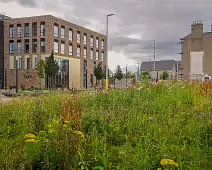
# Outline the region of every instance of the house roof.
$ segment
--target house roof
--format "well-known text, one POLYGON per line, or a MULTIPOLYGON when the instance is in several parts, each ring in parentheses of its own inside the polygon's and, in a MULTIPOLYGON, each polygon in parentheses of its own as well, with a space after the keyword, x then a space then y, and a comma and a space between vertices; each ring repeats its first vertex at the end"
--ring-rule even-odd
MULTIPOLYGON (((204 38, 212 38, 212 32, 204 32, 203 35, 204 38)), ((192 34, 190 34, 182 38, 181 39, 181 40, 185 40, 189 38, 191 35, 192 34)))
MULTIPOLYGON (((155 69, 160 71, 161 70, 172 70, 174 66, 176 69, 177 67, 177 62, 173 60, 162 60, 160 61, 155 61, 155 69)), ((154 69, 154 61, 148 61, 146 62, 142 62, 140 69, 140 71, 153 71, 154 69)), ((177 68, 180 68, 181 62, 178 62, 178 66, 180 66, 177 68)))

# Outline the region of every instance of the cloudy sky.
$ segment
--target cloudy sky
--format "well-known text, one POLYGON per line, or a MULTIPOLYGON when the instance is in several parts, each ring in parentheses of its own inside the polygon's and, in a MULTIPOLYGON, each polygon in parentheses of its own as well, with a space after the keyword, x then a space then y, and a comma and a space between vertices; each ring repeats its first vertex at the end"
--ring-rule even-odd
POLYGON ((123 69, 128 63, 130 70, 134 71, 138 62, 153 60, 153 42, 150 40, 156 40, 156 60, 171 59, 176 60, 178 53, 180 52, 179 39, 190 33, 190 25, 195 20, 202 20, 204 24, 204 31, 210 31, 212 20, 212 0, 0 0, 0 13, 13 17, 20 17, 50 14, 99 32, 105 34, 106 20, 106 15, 112 13, 116 14, 109 18, 109 66, 113 71, 119 64, 123 69))

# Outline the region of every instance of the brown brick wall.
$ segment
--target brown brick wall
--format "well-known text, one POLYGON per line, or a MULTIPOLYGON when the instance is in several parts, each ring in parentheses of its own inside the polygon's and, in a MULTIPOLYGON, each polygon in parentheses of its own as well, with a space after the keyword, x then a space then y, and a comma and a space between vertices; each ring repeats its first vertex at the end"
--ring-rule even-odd
MULTIPOLYGON (((38 43, 38 53, 36 54, 40 58, 42 54, 40 50, 40 38, 44 38, 45 38, 46 42, 46 54, 50 54, 53 49, 54 51, 54 23, 57 23, 59 26, 59 34, 58 38, 59 48, 59 53, 56 55, 64 56, 68 58, 70 57, 77 58, 77 43, 77 31, 80 31, 81 35, 81 44, 80 42, 81 50, 81 55, 80 59, 81 63, 81 71, 80 69, 81 74, 80 78, 81 84, 81 88, 83 88, 84 72, 84 33, 88 34, 87 35, 87 50, 88 72, 88 88, 89 86, 90 78, 90 74, 93 74, 93 63, 96 58, 96 37, 100 38, 99 39, 99 59, 101 60, 101 40, 104 39, 104 45, 105 45, 104 49, 106 49, 106 38, 104 35, 97 33, 79 26, 63 20, 52 16, 40 16, 36 17, 32 17, 16 19, 12 19, 5 22, 5 39, 4 41, 5 45, 4 50, 5 48, 5 68, 8 69, 9 67, 9 55, 10 57, 9 50, 9 25, 14 23, 15 31, 15 35, 14 39, 15 45, 15 52, 14 56, 17 56, 17 39, 18 41, 17 34, 17 24, 22 24, 22 48, 24 51, 24 24, 29 22, 30 26, 30 37, 28 38, 30 42, 30 57, 33 55, 32 50, 32 23, 37 21, 37 27, 38 37, 37 35, 38 43), (65 39, 62 39, 65 43, 65 54, 61 54, 61 25, 65 26, 65 39), (69 28, 73 29, 73 40, 72 44, 73 48, 73 56, 69 56, 69 28), (94 60, 90 60, 90 38, 91 34, 94 38, 94 60), (46 37, 40 37, 40 23, 45 21, 46 27, 46 37)), ((26 87, 30 87, 32 83, 36 87, 40 87, 40 80, 37 78, 35 70, 30 69, 28 70, 33 76, 34 74, 34 79, 27 80, 21 76, 26 70, 19 70, 20 77, 19 78, 20 80, 19 87, 21 82, 25 83, 26 87)), ((7 82, 8 86, 11 85, 15 85, 15 70, 7 70, 7 82)), ((23 64, 24 62, 24 58, 25 54, 23 52, 21 55, 23 58, 23 64)), ((96 61, 97 64, 102 61, 96 61)), ((106 50, 105 51, 105 59, 106 57, 106 50)), ((105 66, 105 61, 103 63, 105 66)), ((94 81, 95 83, 95 78, 94 81)))

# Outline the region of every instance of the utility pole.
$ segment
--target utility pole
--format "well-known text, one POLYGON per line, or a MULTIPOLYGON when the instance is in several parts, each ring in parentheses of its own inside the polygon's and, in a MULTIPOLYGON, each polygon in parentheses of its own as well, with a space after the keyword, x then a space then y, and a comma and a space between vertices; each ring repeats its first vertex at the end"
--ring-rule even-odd
POLYGON ((178 54, 177 57, 177 81, 179 77, 179 71, 178 58, 178 54))
POLYGON ((106 16, 106 31, 107 43, 106 47, 107 45, 106 50, 106 54, 107 52, 106 59, 106 91, 108 91, 108 58, 109 54, 108 56, 109 48, 109 41, 108 26, 108 18, 109 16, 113 16, 115 14, 110 14, 106 16))
POLYGON ((155 52, 156 44, 156 40, 153 40, 154 44, 153 48, 154 50, 154 78, 156 82, 156 71, 155 73, 156 69, 155 71, 156 67, 155 65, 156 51, 155 52))
POLYGON ((127 64, 126 66, 126 88, 127 86, 127 64))
POLYGON ((139 79, 140 76, 139 72, 140 74, 139 69, 139 64, 138 62, 138 66, 137 75, 137 81, 139 81, 140 77, 139 79))

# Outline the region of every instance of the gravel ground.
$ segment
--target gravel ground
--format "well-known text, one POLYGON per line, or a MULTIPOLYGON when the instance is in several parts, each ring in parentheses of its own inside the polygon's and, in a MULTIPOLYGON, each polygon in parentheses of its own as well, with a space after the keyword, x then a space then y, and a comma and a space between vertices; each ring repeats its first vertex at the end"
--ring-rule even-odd
POLYGON ((7 103, 15 99, 17 98, 8 97, 4 96, 5 95, 0 94, 0 103, 7 103))

